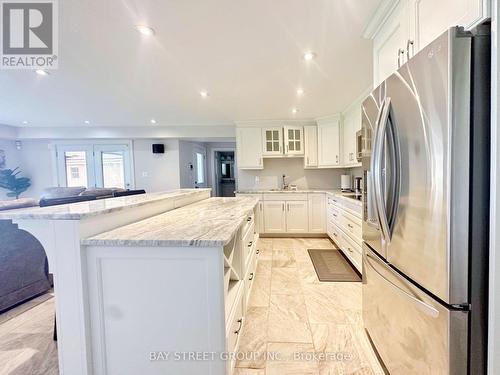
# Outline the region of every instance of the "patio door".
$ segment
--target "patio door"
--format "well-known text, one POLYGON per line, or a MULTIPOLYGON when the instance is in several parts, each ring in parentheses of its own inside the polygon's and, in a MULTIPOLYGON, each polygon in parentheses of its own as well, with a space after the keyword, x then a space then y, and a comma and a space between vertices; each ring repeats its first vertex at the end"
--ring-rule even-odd
POLYGON ((94 145, 94 157, 96 181, 98 187, 109 188, 120 188, 127 189, 131 187, 130 155, 128 145, 94 145))

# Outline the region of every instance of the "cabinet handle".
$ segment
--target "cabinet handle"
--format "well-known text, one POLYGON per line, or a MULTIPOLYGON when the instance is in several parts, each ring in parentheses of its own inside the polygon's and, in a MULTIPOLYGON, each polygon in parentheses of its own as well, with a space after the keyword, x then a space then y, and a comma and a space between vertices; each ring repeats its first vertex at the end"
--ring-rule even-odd
POLYGON ((287 206, 288 211, 290 211, 290 205, 288 203, 287 206))
POLYGON ((337 155, 336 155, 336 162, 337 164, 339 160, 339 156, 337 155))
POLYGON ((250 276, 248 280, 250 281, 253 280, 254 276, 254 275, 253 271, 251 274, 250 272, 250 276))
POLYGON ((282 210, 284 213, 285 209, 285 205, 286 204, 282 203, 282 210))
POLYGON ((264 210, 263 209, 262 203, 260 203, 260 211, 264 210))
POLYGON ((240 331, 242 327, 242 323, 243 319, 241 318, 236 321, 239 323, 238 329, 234 331, 235 334, 239 334, 240 331))
POLYGON ((288 153, 289 149, 287 144, 286 147, 286 153, 288 153))
POLYGON ((414 41, 409 39, 407 41, 406 51, 407 59, 408 61, 410 58, 410 45, 412 49, 412 53, 411 56, 415 55, 414 54, 414 41))
POLYGON ((349 247, 347 248, 350 253, 353 253, 352 249, 349 247))
POLYGON ((350 224, 348 224, 348 227, 352 229, 353 229, 353 226, 350 224))
POLYGON ((331 214, 335 217, 337 217, 337 215, 335 214, 331 214))
POLYGON ((405 53, 403 49, 399 48, 398 51, 397 59, 398 61, 398 70, 401 66, 401 55, 405 56, 404 55, 404 53, 405 53))
POLYGON ((260 253, 260 249, 256 249, 256 254, 259 254, 260 253))
POLYGON ((252 246, 253 242, 254 241, 250 241, 247 246, 250 247, 252 246))
POLYGON ((252 217, 248 217, 247 220, 249 223, 252 219, 252 217))
POLYGON ((335 233, 332 234, 336 237, 337 237, 339 236, 335 233))

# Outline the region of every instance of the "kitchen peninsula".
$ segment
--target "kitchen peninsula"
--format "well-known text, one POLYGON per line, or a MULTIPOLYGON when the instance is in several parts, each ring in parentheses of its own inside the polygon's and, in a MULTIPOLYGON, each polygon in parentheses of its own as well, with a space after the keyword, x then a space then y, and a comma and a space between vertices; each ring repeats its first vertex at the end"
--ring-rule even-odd
POLYGON ((210 189, 182 189, 177 191, 80 203, 62 206, 5 211, 0 214, 0 219, 9 219, 35 236, 47 250, 51 269, 54 274, 58 336, 59 370, 61 374, 89 374, 186 373, 192 370, 198 373, 223 374, 226 366, 232 366, 231 361, 151 361, 151 352, 213 351, 218 352, 230 351, 236 347, 255 266, 257 236, 253 221, 257 200, 253 198, 209 198, 210 189))

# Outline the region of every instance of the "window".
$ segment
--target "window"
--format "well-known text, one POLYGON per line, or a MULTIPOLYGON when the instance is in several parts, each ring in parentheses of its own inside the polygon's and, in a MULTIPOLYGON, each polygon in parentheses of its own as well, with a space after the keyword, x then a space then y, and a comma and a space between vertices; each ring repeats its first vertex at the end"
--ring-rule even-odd
POLYGON ((131 178, 132 174, 131 167, 129 146, 124 144, 86 144, 82 145, 56 145, 57 155, 58 177, 59 186, 76 187, 76 186, 114 188, 131 188, 131 178))
POLYGON ((202 153, 197 152, 196 155, 196 182, 199 186, 199 184, 204 184, 205 182, 205 155, 202 153))
POLYGON ((88 187, 87 171, 86 151, 65 151, 64 154, 64 161, 66 172, 66 186, 70 187, 74 187, 83 186, 88 187))

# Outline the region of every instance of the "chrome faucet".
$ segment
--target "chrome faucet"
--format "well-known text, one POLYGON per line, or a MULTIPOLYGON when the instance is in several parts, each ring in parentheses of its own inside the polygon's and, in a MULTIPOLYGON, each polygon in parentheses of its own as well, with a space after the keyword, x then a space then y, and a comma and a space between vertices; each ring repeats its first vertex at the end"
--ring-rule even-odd
POLYGON ((289 186, 286 182, 286 176, 284 173, 282 176, 282 189, 284 190, 288 190, 289 186))

